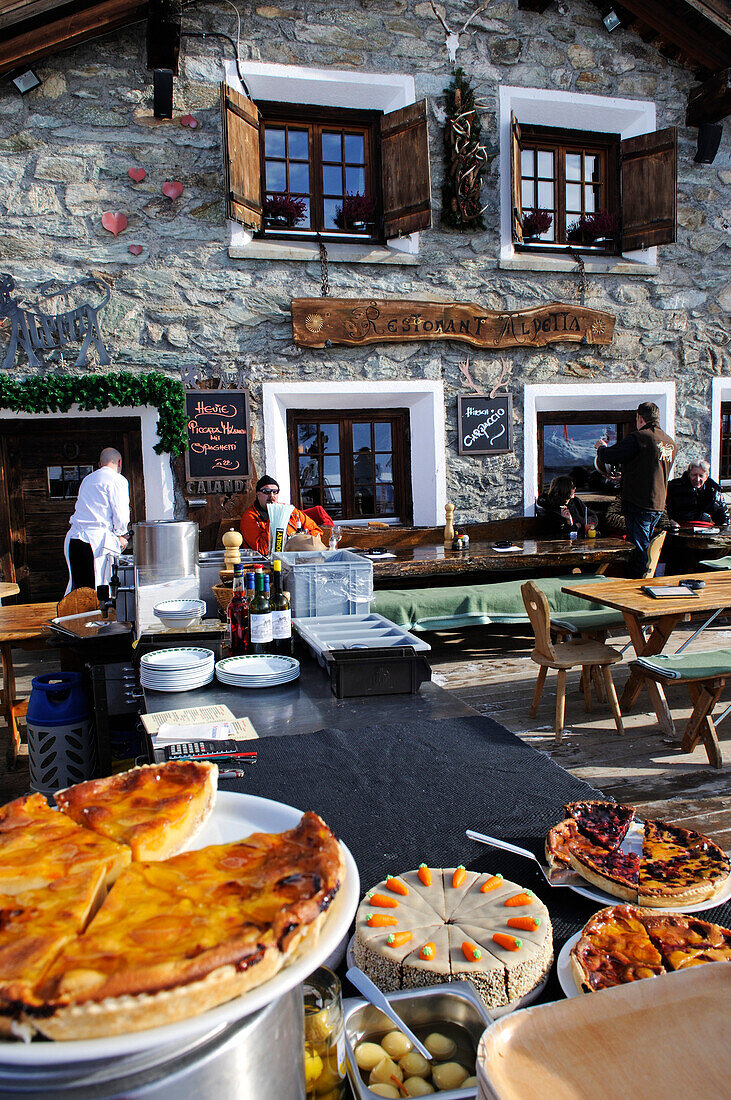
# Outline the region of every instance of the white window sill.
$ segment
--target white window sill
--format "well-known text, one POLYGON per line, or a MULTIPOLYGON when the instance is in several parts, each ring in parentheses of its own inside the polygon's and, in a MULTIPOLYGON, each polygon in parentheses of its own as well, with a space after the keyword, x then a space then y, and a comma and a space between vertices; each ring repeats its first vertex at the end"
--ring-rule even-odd
MULTIPOLYGON (((255 240, 248 243, 230 243, 227 253, 231 259, 295 261, 311 262, 319 260, 319 248, 306 242, 289 241, 285 242, 255 240)), ((376 245, 340 244, 327 242, 328 263, 362 263, 409 266, 419 266, 419 256, 376 245)))
MULTIPOLYGON (((499 258, 498 265, 499 269, 518 271, 542 271, 567 272, 576 271, 576 262, 573 258, 554 255, 530 255, 523 253, 511 257, 499 258)), ((593 274, 645 276, 659 274, 659 267, 655 264, 648 264, 634 261, 625 257, 592 257, 585 254, 584 261, 585 272, 593 274)))

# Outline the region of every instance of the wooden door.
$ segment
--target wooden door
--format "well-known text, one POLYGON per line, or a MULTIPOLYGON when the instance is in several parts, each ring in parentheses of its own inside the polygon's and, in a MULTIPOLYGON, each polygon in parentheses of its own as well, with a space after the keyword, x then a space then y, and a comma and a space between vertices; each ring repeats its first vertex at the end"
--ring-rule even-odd
POLYGON ((40 423, 0 419, 0 559, 4 578, 8 579, 14 574, 20 589, 19 602, 39 602, 60 599, 67 585, 68 573, 63 553, 63 544, 76 501, 78 482, 98 465, 99 456, 104 447, 113 446, 123 455, 123 475, 130 481, 131 522, 145 518, 145 505, 140 422, 138 418, 114 418, 102 422, 61 417, 40 423))

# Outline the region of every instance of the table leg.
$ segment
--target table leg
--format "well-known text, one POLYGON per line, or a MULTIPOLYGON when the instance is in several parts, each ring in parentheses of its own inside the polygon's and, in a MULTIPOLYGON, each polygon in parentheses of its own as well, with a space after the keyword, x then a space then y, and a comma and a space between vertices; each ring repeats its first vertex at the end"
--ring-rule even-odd
MULTIPOLYGON (((662 651, 682 615, 668 615, 656 621, 648 638, 645 639, 639 618, 626 611, 623 614, 636 656, 648 657, 656 655, 662 651)), ((636 672, 632 671, 623 691, 620 701, 621 710, 625 713, 632 707, 639 695, 643 684, 647 686, 660 728, 670 734, 675 732, 674 723, 661 685, 655 681, 641 677, 636 672)))
POLYGON ((555 727, 555 739, 557 742, 561 740, 564 726, 565 716, 566 669, 560 667, 557 672, 557 697, 555 727))
POLYGON ((688 688, 694 705, 694 709, 685 729, 681 747, 684 752, 691 752, 702 737, 706 749, 709 761, 715 768, 722 768, 723 762, 712 713, 722 693, 726 679, 721 679, 720 683, 712 681, 708 684, 689 683, 688 688))
POLYGON ((12 645, 8 642, 0 643, 0 655, 2 666, 2 713, 9 730, 10 738, 10 744, 8 752, 8 761, 11 767, 16 762, 20 746, 20 734, 16 719, 24 715, 27 711, 27 700, 17 702, 15 693, 16 687, 12 656, 12 645))

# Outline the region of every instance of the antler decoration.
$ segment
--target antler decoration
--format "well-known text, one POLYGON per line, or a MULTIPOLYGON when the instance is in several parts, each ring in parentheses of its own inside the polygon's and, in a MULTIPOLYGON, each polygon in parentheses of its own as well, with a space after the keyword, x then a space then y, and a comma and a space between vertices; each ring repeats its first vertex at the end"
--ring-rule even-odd
POLYGON ((435 4, 434 0, 429 0, 435 16, 442 25, 446 33, 446 47, 450 61, 454 66, 456 59, 456 52, 459 47, 459 37, 467 28, 474 18, 488 6, 491 0, 487 0, 480 7, 476 9, 463 25, 459 32, 453 31, 449 26, 437 8, 435 4))
POLYGON ((481 204, 481 187, 487 169, 488 153, 479 140, 482 128, 477 109, 483 105, 477 103, 469 81, 459 67, 446 91, 447 118, 444 133, 446 172, 443 189, 442 222, 458 229, 484 229, 482 214, 485 208, 481 204))
POLYGON ((490 398, 494 398, 502 388, 506 387, 509 380, 512 374, 514 364, 507 359, 500 359, 500 374, 493 386, 489 394, 490 398))
POLYGON ((475 391, 476 394, 483 394, 484 390, 480 389, 471 378, 470 369, 470 360, 469 355, 465 360, 459 361, 459 368, 464 384, 471 389, 475 391))

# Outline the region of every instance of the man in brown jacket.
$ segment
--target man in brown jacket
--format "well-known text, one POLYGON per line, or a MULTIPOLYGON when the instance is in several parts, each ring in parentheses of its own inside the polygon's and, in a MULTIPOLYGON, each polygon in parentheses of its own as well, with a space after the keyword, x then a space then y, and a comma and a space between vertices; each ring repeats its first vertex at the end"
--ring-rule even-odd
POLYGON ((648 546, 665 507, 669 473, 676 455, 676 443, 659 427, 659 407, 651 402, 643 402, 638 407, 636 415, 637 430, 629 434, 611 447, 603 440, 596 442, 597 456, 601 463, 622 466, 621 491, 622 512, 625 518, 628 539, 635 545, 635 551, 631 564, 632 576, 643 577, 647 564, 648 546))

